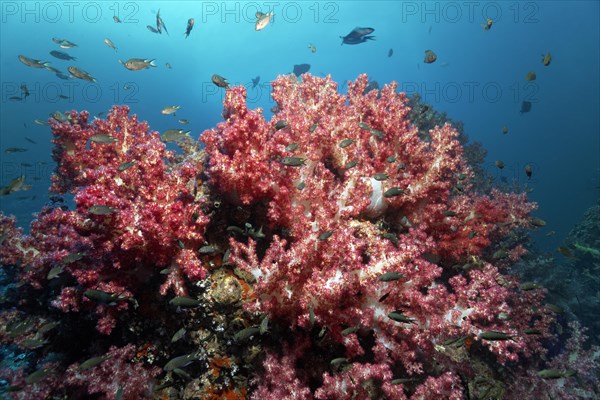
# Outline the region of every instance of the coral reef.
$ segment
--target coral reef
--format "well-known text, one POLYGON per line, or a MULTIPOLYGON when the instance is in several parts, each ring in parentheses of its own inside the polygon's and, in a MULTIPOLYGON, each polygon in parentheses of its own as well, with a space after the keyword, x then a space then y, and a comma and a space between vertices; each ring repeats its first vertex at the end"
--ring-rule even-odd
POLYGON ((279 77, 273 84, 276 115, 268 122, 260 109, 247 109, 245 87, 226 89, 222 122, 202 134, 203 149, 189 137, 178 143, 184 154, 167 151, 159 136, 124 107, 115 106, 105 120, 88 121, 88 112, 69 112, 65 121, 52 123, 57 165, 52 191, 75 194, 75 209, 45 208, 32 224, 30 235, 22 235, 12 218, 1 216, 0 260, 9 275, 19 282, 8 295, 17 307, 0 314, 8 322, 0 333, 1 342, 16 349, 34 351, 35 357, 22 368, 3 372, 6 394, 18 399, 69 395, 100 398, 265 399, 417 399, 508 398, 526 387, 533 393, 573 396, 599 389, 588 375, 597 368, 596 349, 584 349, 584 334, 574 325, 572 340, 562 347, 557 345, 556 310, 544 304, 545 288, 520 284, 510 267, 526 253, 522 232, 533 227, 530 212, 536 208, 524 195, 473 187, 477 173, 467 163, 459 132, 448 123, 424 128, 413 123, 407 97, 393 83, 369 92, 366 75, 349 84, 347 94, 340 94, 333 80, 304 74, 301 81, 293 75, 279 77), (580 367, 585 360, 594 364, 587 372, 580 367), (579 387, 573 384, 574 376, 581 376, 579 387), (515 373, 523 378, 513 386, 515 373))

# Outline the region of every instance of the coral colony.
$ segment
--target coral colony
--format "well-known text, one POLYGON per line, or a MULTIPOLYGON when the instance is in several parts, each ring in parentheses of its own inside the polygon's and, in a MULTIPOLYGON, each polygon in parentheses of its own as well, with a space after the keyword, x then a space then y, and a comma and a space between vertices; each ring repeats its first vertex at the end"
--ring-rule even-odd
POLYGON ((19 399, 40 399, 64 395, 70 398, 134 399, 151 398, 242 399, 394 399, 583 398, 594 389, 597 349, 583 350, 584 333, 573 324, 569 341, 558 350, 557 310, 544 303, 544 288, 520 283, 508 270, 526 251, 520 243, 499 248, 514 232, 534 228, 529 213, 537 207, 523 195, 494 190, 484 195, 473 189, 474 174, 463 155, 457 131, 447 123, 422 134, 409 118, 408 98, 392 84, 368 92, 365 74, 349 85, 346 96, 339 93, 333 80, 304 74, 300 82, 295 76, 282 76, 273 82, 274 116, 267 122, 261 109, 247 109, 245 87, 227 88, 222 122, 199 137, 203 145, 185 136, 179 144, 184 154, 167 151, 161 138, 124 106, 114 106, 106 119, 90 121, 88 112, 68 112, 66 122, 51 121, 57 167, 51 190, 59 194, 75 193, 75 208, 49 207, 42 210, 31 226, 31 235, 23 236, 11 217, 2 216, 1 263, 19 281, 11 294, 19 297, 19 307, 3 311, 2 343, 34 355, 20 368, 2 370, 5 396, 19 399))

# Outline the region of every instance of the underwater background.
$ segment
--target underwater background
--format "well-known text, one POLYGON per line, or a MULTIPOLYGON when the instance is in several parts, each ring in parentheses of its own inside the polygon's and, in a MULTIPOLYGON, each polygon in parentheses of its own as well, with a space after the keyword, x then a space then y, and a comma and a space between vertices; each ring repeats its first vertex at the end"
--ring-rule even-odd
MULTIPOLYGON (((246 86, 248 109, 261 108, 267 121, 275 112, 271 82, 300 68, 317 77, 330 76, 344 95, 350 82, 363 73, 380 88, 393 81, 412 99, 410 105, 437 121, 451 120, 472 148, 483 187, 524 193, 539 206, 533 213, 535 229, 515 240, 530 252, 513 270, 521 279, 549 289, 546 301, 559 305, 558 319, 565 328, 570 321, 580 321, 593 345, 600 344, 600 110, 600 3, 596 1, 255 1, 125 1, 107 2, 1 1, 0 48, 0 189, 0 210, 3 215, 14 215, 25 234, 44 206, 74 206, 72 193, 58 199, 49 189, 54 168, 52 133, 47 121, 68 112, 88 110, 91 118, 105 119, 113 105, 125 105, 154 131, 183 128, 193 140, 223 121, 225 90, 214 82, 214 74, 224 77, 230 86, 246 86), (371 27, 370 38, 358 44, 344 43, 344 37, 358 27, 371 27), (142 70, 127 69, 124 64, 129 59, 147 60, 142 70), (66 69, 73 66, 87 74, 90 80, 80 79, 66 69), (270 11, 273 17, 258 31, 255 24, 270 11), (33 68, 18 58, 23 55, 39 64, 33 68), (427 63, 426 51, 435 52, 436 60, 427 63), (169 106, 179 106, 175 113, 160 112, 169 106), (162 32, 157 32, 157 13, 162 19, 162 32), (15 178, 24 176, 25 181, 14 187, 15 178), (193 17, 193 29, 185 30, 193 17)), ((594 398, 599 387, 581 377, 568 398, 594 398)), ((2 273, 2 310, 10 310, 16 301, 7 288, 14 288, 13 273, 2 273)), ((26 364, 0 334, 3 355, 15 369, 26 364)), ((463 398, 501 398, 500 392, 478 388, 463 398)), ((562 329, 560 342, 547 347, 553 356, 566 347, 562 329)), ((106 398, 132 398, 118 390, 89 392, 106 394, 106 398)), ((17 388, 16 381, 0 374, 0 387, 17 388)), ((570 372, 562 370, 549 379, 570 379, 570 372)), ((589 358, 600 364, 600 352, 593 346, 589 358)), ((154 370, 138 377, 150 380, 159 374, 154 370)), ((181 153, 178 143, 169 142, 166 148, 181 153)), ((15 389, 14 398, 34 398, 32 394, 22 395, 15 389)), ((210 398, 246 398, 237 388, 236 397, 218 396, 210 398)), ((114 360, 132 358, 125 351, 114 360)), ((156 357, 166 361, 179 353, 156 357)), ((35 370, 30 361, 25 376, 35 370)))
POLYGON ((249 90, 248 103, 269 113, 272 105, 269 82, 281 74, 291 73, 294 65, 310 63, 310 73, 322 76, 330 74, 344 92, 347 81, 363 73, 382 84, 397 80, 400 90, 421 95, 421 99, 455 120, 462 121, 469 139, 480 142, 488 152, 484 166, 492 176, 531 190, 529 198, 541 204, 536 215, 548 221, 547 230, 535 234, 537 244, 546 251, 556 248, 587 208, 597 202, 600 189, 599 52, 598 2, 593 1, 557 2, 474 2, 469 8, 458 2, 277 2, 273 23, 257 33, 253 28, 260 2, 150 2, 76 3, 71 11, 57 2, 3 3, 1 46, 2 98, 0 147, 27 147, 28 152, 2 155, 1 183, 5 185, 22 171, 33 188, 26 194, 37 198, 0 197, 1 210, 17 216, 20 225, 27 227, 34 211, 46 203, 49 177, 53 170, 49 129, 34 123, 34 118, 45 120, 53 110, 88 110, 92 115, 102 112, 114 104, 126 104, 157 132, 178 126, 176 118, 189 119, 193 138, 220 121, 223 93, 209 81, 214 73, 227 78, 230 83, 252 87, 251 79, 260 76, 259 86, 249 90), (62 80, 44 69, 26 68, 16 57, 20 54, 47 62, 64 72, 72 64, 94 75, 96 84, 74 79, 62 80), (341 45, 341 38, 357 26, 374 27, 375 40, 355 45, 341 45), (64 51, 77 58, 76 62, 57 59, 48 54, 53 50, 60 50, 51 37, 68 38, 78 46, 64 51), (126 70, 117 60, 131 58, 155 59, 157 67, 141 71, 126 70), (147 29, 159 8, 170 34, 154 34, 147 29), (182 106, 176 117, 161 115, 160 110, 171 103, 182 106), (20 84, 26 83, 31 95, 22 101, 10 101, 11 96, 20 96, 20 84), (423 64, 423 55, 430 48, 439 56, 435 63, 423 64), (184 34, 187 18, 195 18, 195 26, 187 39, 184 34), (528 180, 522 169, 529 163, 535 168, 532 178, 528 180), (552 63, 546 68, 542 63, 542 54, 552 53, 552 63), (522 101, 532 102, 531 112, 520 113, 522 101), (488 17, 494 21, 490 31, 481 28, 488 17), (102 42, 107 37, 118 47, 117 52, 102 42), (502 171, 494 167, 495 160, 503 160, 506 166, 502 171), (535 71, 537 80, 524 80, 528 71, 535 71), (117 25, 112 18, 117 13, 123 22, 117 25), (313 43, 317 50, 312 54, 308 44, 313 43), (21 167, 20 162, 31 163, 33 167, 21 167), (28 143, 24 137, 32 138, 37 144, 28 143))

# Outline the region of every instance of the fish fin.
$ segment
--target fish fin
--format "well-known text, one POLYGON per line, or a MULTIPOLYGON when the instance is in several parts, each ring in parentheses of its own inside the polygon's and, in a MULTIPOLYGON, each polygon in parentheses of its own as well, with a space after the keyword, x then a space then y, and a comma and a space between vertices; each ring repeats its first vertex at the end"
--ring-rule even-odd
POLYGON ((155 60, 156 59, 151 59, 153 60, 144 60, 149 63, 149 65, 153 67, 157 67, 155 63, 154 64, 155 60))

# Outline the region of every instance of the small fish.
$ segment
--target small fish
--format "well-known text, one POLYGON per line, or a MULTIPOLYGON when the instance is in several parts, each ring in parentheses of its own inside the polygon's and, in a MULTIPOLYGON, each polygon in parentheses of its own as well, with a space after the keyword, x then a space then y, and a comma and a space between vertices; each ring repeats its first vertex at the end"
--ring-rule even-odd
POLYGON ((385 133, 383 131, 375 129, 371 129, 371 134, 379 139, 383 139, 385 135, 385 133))
POLYGON ((50 280, 57 278, 64 270, 63 266, 59 265, 54 267, 49 271, 47 275, 47 279, 50 280))
POLYGON ((283 120, 278 120, 275 125, 275 130, 280 130, 287 127, 289 124, 287 121, 283 120))
POLYGON ((549 66, 552 60, 552 56, 550 52, 549 52, 545 55, 542 54, 542 62, 544 66, 549 66))
POLYGON ((114 17, 113 15, 113 21, 116 23, 121 23, 121 21, 119 17, 115 15, 114 17))
POLYGON ((76 78, 92 82, 96 82, 96 80, 92 75, 85 71, 73 66, 69 66, 67 69, 70 75, 76 78))
POLYGON ((532 107, 532 103, 528 101, 524 101, 521 103, 521 107, 520 112, 521 114, 530 112, 532 107))
POLYGON ((50 116, 51 117, 55 120, 59 122, 63 123, 68 121, 68 117, 64 114, 58 110, 51 113, 50 116))
POLYGON ((30 338, 32 339, 26 339, 21 342, 20 341, 20 345, 28 349, 33 350, 42 347, 48 343, 48 342, 42 339, 30 338))
POLYGON ((15 338, 22 335, 26 333, 32 328, 34 324, 33 320, 29 319, 15 322, 9 322, 6 326, 6 332, 10 338, 15 338))
POLYGON ((73 60, 71 61, 76 61, 76 57, 73 57, 66 53, 61 51, 54 50, 49 53, 49 54, 56 58, 63 60, 69 60, 67 61, 73 60))
POLYGON ((25 185, 25 179, 26 179, 25 175, 21 175, 16 178, 12 179, 9 184, 1 188, 0 189, 0 196, 8 195, 14 192, 19 191, 25 191, 31 189, 31 185, 25 185))
POLYGON ((121 59, 117 60, 127 69, 133 71, 138 71, 147 69, 151 67, 156 67, 155 60, 153 59, 144 59, 132 58, 124 62, 121 59))
POLYGON ((361 326, 352 326, 354 327, 349 327, 341 331, 341 335, 344 336, 354 333, 361 329, 361 326))
POLYGON ((404 315, 399 311, 395 311, 388 314, 388 317, 393 320, 397 322, 408 323, 414 323, 415 320, 404 315))
POLYGON ((191 363, 200 359, 202 354, 199 350, 198 352, 176 357, 167 362, 163 368, 166 372, 171 371, 177 368, 183 368, 191 363))
POLYGON ((259 328, 259 333, 262 335, 268 332, 269 330, 269 320, 268 316, 265 316, 262 320, 260 325, 259 328))
POLYGON ((388 58, 392 57, 393 53, 393 49, 391 47, 388 52, 388 58))
POLYGON ((317 49, 315 45, 311 43, 309 43, 308 47, 311 51, 312 53, 316 53, 317 49))
POLYGON ((348 147, 349 146, 355 142, 355 140, 350 138, 346 138, 348 139, 344 139, 343 141, 339 143, 339 147, 342 148, 348 147))
POLYGON ((126 300, 126 297, 121 293, 111 293, 100 290, 89 289, 91 290, 86 290, 83 294, 86 298, 100 304, 113 305, 118 303, 118 302, 126 300))
POLYGON ((171 341, 173 343, 177 342, 178 341, 184 337, 186 333, 186 331, 185 327, 183 327, 180 329, 172 336, 171 341))
POLYGON ((89 207, 88 207, 87 211, 91 214, 96 215, 109 215, 115 213, 117 210, 114 208, 109 206, 103 205, 94 205, 89 207))
POLYGON ((524 333, 528 335, 541 335, 542 333, 542 331, 538 329, 532 328, 530 329, 528 329, 524 330, 524 333))
POLYGON ((53 368, 42 368, 32 373, 25 378, 25 383, 29 384, 30 385, 37 383, 41 381, 51 374, 55 372, 53 368))
POLYGON ((186 119, 179 119, 178 122, 185 125, 185 124, 189 124, 190 121, 186 119))
POLYGON ((316 123, 312 124, 309 128, 309 132, 312 133, 315 131, 318 126, 318 125, 319 124, 316 123))
POLYGON ((382 237, 389 240, 393 243, 396 244, 399 240, 398 236, 396 234, 389 232, 387 232, 383 234, 382 237))
POLYGON ((49 62, 45 62, 38 60, 29 58, 25 56, 19 54, 18 58, 22 63, 30 67, 35 68, 45 68, 49 66, 49 62))
POLYGON ((564 246, 559 246, 558 248, 557 246, 557 251, 564 256, 571 259, 576 259, 576 258, 573 253, 568 247, 564 246))
POLYGON ((121 164, 117 167, 118 171, 124 171, 130 168, 135 165, 135 161, 129 161, 131 162, 126 162, 121 164))
POLYGON ((255 14, 257 20, 255 24, 255 31, 259 31, 265 28, 272 20, 274 16, 274 14, 272 11, 267 13, 263 13, 259 11, 255 14))
POLYGON ((151 25, 147 25, 147 29, 153 33, 159 33, 159 31, 152 26, 151 25))
POLYGON ((171 106, 164 107, 161 111, 161 114, 165 115, 169 115, 174 114, 182 107, 178 105, 173 105, 171 106))
POLYGON ((482 332, 478 335, 480 339, 494 341, 513 340, 513 336, 510 335, 506 333, 497 331, 485 331, 487 332, 482 332))
POLYGON ((502 131, 503 134, 507 134, 509 132, 509 128, 505 126, 503 126, 501 131, 502 131))
POLYGON ((109 356, 105 355, 103 356, 99 356, 91 358, 87 360, 80 364, 78 369, 81 371, 87 370, 95 367, 101 364, 106 361, 111 357, 109 356))
POLYGON ((404 194, 404 190, 400 188, 396 187, 392 187, 384 192, 383 196, 386 198, 390 198, 398 196, 404 194))
POLYGON ((425 52, 424 63, 430 64, 436 61, 437 59, 437 55, 431 50, 426 50, 425 52))
POLYGON ((54 37, 52 40, 59 45, 60 48, 67 49, 75 47, 77 47, 77 44, 74 43, 67 40, 60 40, 60 38, 58 43, 55 39, 54 37))
POLYGON ((59 326, 61 324, 58 322, 54 321, 43 324, 38 330, 38 333, 41 334, 48 332, 53 329, 59 326))
POLYGON ((286 157, 282 159, 282 163, 287 166, 290 166, 297 167, 305 165, 305 163, 306 159, 304 159, 297 157, 286 157))
POLYGON ((350 161, 345 164, 345 168, 349 170, 350 169, 354 167, 358 164, 358 162, 357 160, 354 160, 350 161))
POLYGON ((102 144, 110 144, 116 142, 116 138, 115 140, 111 135, 105 134, 96 134, 90 137, 90 141, 95 143, 102 144))
POLYGON ((37 142, 36 142, 30 138, 26 137, 24 137, 25 140, 33 144, 37 144, 37 142))
POLYGON ((249 339, 253 336, 260 332, 260 328, 256 326, 250 326, 252 327, 245 328, 237 332, 234 336, 234 340, 237 342, 243 342, 249 339))
POLYGON ((543 220, 539 218, 532 218, 530 221, 530 223, 534 226, 538 227, 542 227, 546 225, 546 222, 543 220))
POLYGON ((531 165, 529 164, 527 164, 524 168, 525 173, 529 180, 531 178, 533 170, 531 165))
POLYGON ((384 181, 390 178, 389 177, 387 174, 383 173, 378 173, 374 175, 373 178, 378 181, 384 181))
POLYGON ((198 300, 190 297, 184 296, 177 296, 169 301, 169 304, 176 306, 185 307, 195 307, 201 304, 202 303, 198 300))
POLYGON ((379 281, 384 282, 390 282, 405 278, 405 276, 404 275, 400 273, 395 271, 391 271, 380 275, 378 278, 379 281))
POLYGON ((191 130, 185 131, 182 129, 167 129, 161 136, 161 140, 166 143, 179 141, 180 140, 187 136, 191 133, 191 130))
POLYGON ((331 231, 327 231, 323 233, 318 237, 318 240, 322 240, 320 241, 326 240, 330 237, 332 236, 333 232, 331 231))
POLYGON ((257 77, 251 79, 252 83, 252 88, 256 88, 257 87, 259 83, 261 78, 259 77, 261 76, 257 76, 257 77))
POLYGON ((162 30, 163 28, 168 35, 168 31, 164 23, 164 22, 160 16, 160 9, 159 9, 156 16, 156 28, 158 32, 162 34, 162 30))
POLYGON ((10 147, 5 149, 5 154, 11 154, 21 152, 25 152, 29 150, 27 148, 15 147, 10 147))
POLYGON ((530 71, 526 74, 525 79, 525 80, 529 81, 533 81, 536 80, 536 75, 534 71, 530 71))
POLYGON ((396 162, 397 158, 397 157, 393 155, 391 156, 390 156, 386 158, 386 162, 391 163, 392 163, 396 162))
POLYGON ((444 216, 449 217, 454 217, 458 215, 457 213, 451 210, 445 210, 443 213, 444 216))
POLYGON ((207 246, 203 246, 197 251, 201 254, 213 254, 219 251, 219 250, 216 246, 212 245, 205 245, 207 246))
POLYGON ((287 146, 286 146, 285 150, 289 152, 292 152, 298 149, 299 145, 296 143, 292 143, 287 146))
POLYGON ((336 358, 330 361, 330 365, 334 367, 337 366, 348 363, 349 361, 348 359, 343 357, 338 357, 340 358, 336 358))
POLYGON ((495 166, 499 169, 503 169, 505 167, 505 163, 501 160, 496 160, 495 162, 495 166))
POLYGON ((191 32, 193 28, 194 24, 194 20, 193 18, 189 18, 187 22, 186 32, 184 33, 186 37, 187 38, 191 32))
POLYGON ((166 68, 168 69, 172 69, 172 68, 171 64, 167 62, 165 65, 166 68))
POLYGON ((557 379, 566 377, 570 377, 575 375, 575 371, 563 371, 555 369, 546 369, 539 371, 537 374, 540 378, 545 379, 557 379))
POLYGON ((106 45, 110 47, 116 51, 117 51, 117 47, 115 45, 110 39, 106 38, 104 38, 103 41, 106 45))
POLYGON ((483 29, 486 31, 490 30, 491 29, 493 24, 493 20, 491 18, 487 18, 486 22, 483 24, 482 25, 483 29))
POLYGON ((213 74, 211 78, 211 80, 217 87, 224 88, 229 88, 229 84, 227 81, 227 79, 217 74, 213 74))

